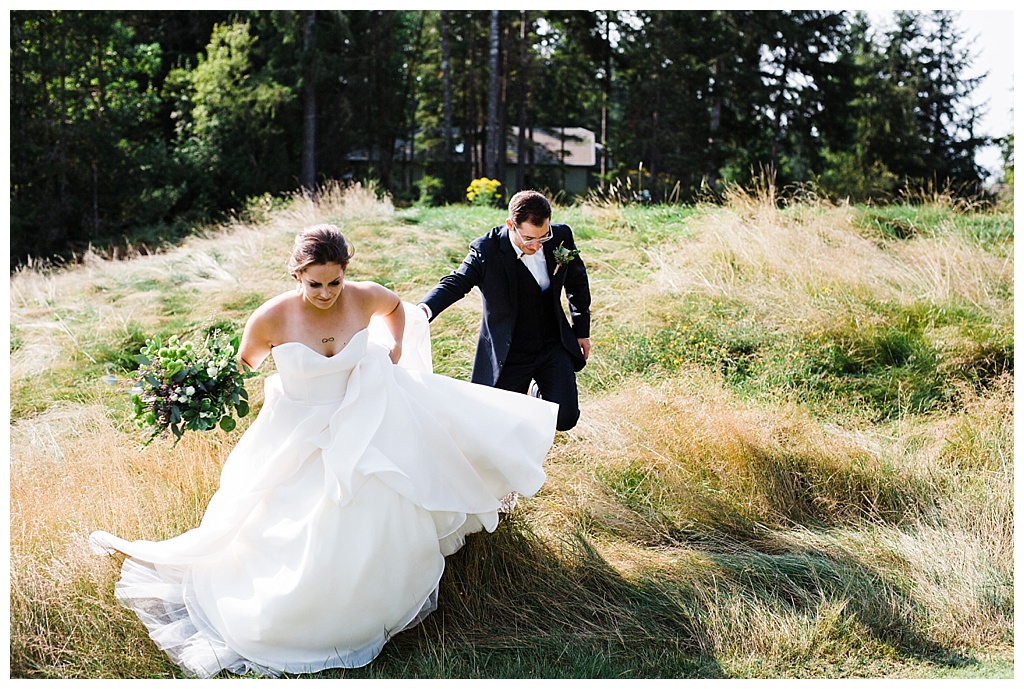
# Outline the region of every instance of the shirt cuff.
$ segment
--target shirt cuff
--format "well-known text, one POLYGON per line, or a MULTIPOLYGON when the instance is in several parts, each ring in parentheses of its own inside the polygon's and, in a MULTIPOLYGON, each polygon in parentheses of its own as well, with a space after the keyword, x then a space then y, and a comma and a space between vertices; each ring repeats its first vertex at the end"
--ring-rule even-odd
POLYGON ((417 305, 426 311, 428 321, 432 319, 433 316, 432 311, 429 306, 425 303, 422 302, 417 305))

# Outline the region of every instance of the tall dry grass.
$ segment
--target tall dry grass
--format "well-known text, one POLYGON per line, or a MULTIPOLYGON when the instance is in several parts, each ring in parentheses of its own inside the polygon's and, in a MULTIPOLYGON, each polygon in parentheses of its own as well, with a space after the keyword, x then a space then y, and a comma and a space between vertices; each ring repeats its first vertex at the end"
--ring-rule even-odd
MULTIPOLYGON (((185 437, 173 450, 160 441, 142 449, 140 436, 127 421, 128 374, 103 354, 109 349, 128 348, 121 355, 136 353, 141 340, 168 328, 189 329, 216 322, 241 328, 248 311, 226 306, 249 294, 246 310, 293 285, 284 268, 294 235, 302 226, 336 221, 355 237, 369 235, 392 218, 393 206, 370 188, 333 185, 321 189, 315 200, 298 196, 285 209, 270 213, 258 225, 240 221, 193 238, 165 252, 112 260, 90 252, 72 269, 20 269, 11 275, 11 327, 16 344, 9 355, 14 417, 11 426, 11 632, 13 668, 30 677, 38 664, 47 677, 66 664, 77 668, 71 676, 134 676, 167 672, 167 665, 133 628, 137 622, 111 599, 110 585, 117 571, 113 560, 94 556, 86 544, 87 533, 100 528, 128 538, 163 539, 198 525, 230 447, 231 438, 221 433, 185 437), (36 392, 43 395, 41 414, 20 399, 36 400, 36 392), (105 373, 121 378, 115 387, 101 380, 105 373), (132 650, 123 656, 112 651, 126 646, 132 650), (110 636, 109 643, 97 644, 97 637, 110 636)), ((248 386, 255 409, 263 402, 259 379, 248 386)))
POLYGON ((537 518, 550 538, 575 529, 588 534, 611 564, 631 576, 662 576, 667 580, 689 579, 706 628, 714 632, 711 646, 742 664, 742 658, 776 658, 782 646, 807 652, 837 625, 852 637, 833 639, 833 645, 870 639, 873 651, 855 646, 843 652, 878 654, 882 647, 905 643, 910 649, 933 643, 956 649, 1005 646, 1011 639, 1013 578, 1012 391, 1006 382, 984 394, 972 393, 964 410, 950 418, 909 420, 876 429, 846 429, 820 422, 802 409, 743 401, 702 372, 687 372, 674 380, 623 389, 589 405, 581 430, 558 449, 537 518))
POLYGON ((991 314, 1004 326, 1012 322, 1013 305, 1006 290, 1013 285, 1012 244, 1009 257, 983 252, 960 236, 948 234, 895 243, 857 228, 855 208, 817 205, 799 206, 786 213, 747 199, 736 206, 710 209, 696 220, 695 240, 685 239, 649 248, 646 256, 656 271, 647 286, 652 300, 660 301, 691 295, 742 302, 774 326, 810 330, 828 320, 881 302, 900 305, 965 303, 991 314))
MULTIPOLYGON (((780 205, 776 189, 734 193, 725 206, 635 208, 607 202, 555 208, 579 235, 594 293, 594 353, 580 377, 584 413, 578 428, 557 438, 546 465, 549 481, 490 536, 472 539, 449 562, 438 611, 417 629, 397 636, 369 668, 338 673, 346 677, 836 677, 939 676, 971 669, 983 651, 1008 659, 1013 647, 1013 499, 1012 244, 975 239, 959 225, 965 208, 934 209, 934 217, 898 239, 878 230, 862 210, 805 199, 780 205), (900 389, 885 378, 907 368, 943 391, 929 407, 884 399, 888 414, 869 413, 836 382, 851 377, 900 389), (826 392, 801 372, 828 364, 838 351, 861 368, 828 372, 826 392), (867 365, 875 350, 906 341, 911 363, 867 365)), ((176 671, 111 595, 118 562, 90 554, 84 538, 97 527, 130 537, 165 538, 198 523, 234 437, 218 431, 140 450, 121 387, 102 382, 107 373, 125 380, 124 356, 144 335, 201 328, 212 322, 240 328, 252 307, 292 285, 283 268, 298 227, 335 221, 355 244, 354 277, 382 281, 411 301, 458 262, 483 215, 479 209, 397 210, 373 189, 332 186, 198 236, 162 254, 115 261, 95 255, 63 270, 24 269, 11 276, 11 674, 28 677, 173 677, 176 671)), ((470 298, 433 325, 435 368, 450 375, 467 376, 480 304, 470 298)), ((259 378, 249 382, 255 410, 262 400, 259 378)))
POLYGON ((20 676, 64 676, 53 668, 74 667, 73 676, 117 677, 166 672, 166 664, 148 650, 133 627, 137 622, 111 598, 111 584, 116 575, 115 559, 95 557, 87 543, 88 532, 100 528, 129 538, 164 539, 198 525, 207 501, 217 485, 220 465, 228 449, 222 439, 185 438, 173 452, 158 443, 141 450, 138 436, 113 422, 109 410, 100 405, 76 405, 58 403, 39 416, 14 423, 11 429, 11 670, 20 676), (123 655, 110 653, 115 648, 124 649, 123 655))

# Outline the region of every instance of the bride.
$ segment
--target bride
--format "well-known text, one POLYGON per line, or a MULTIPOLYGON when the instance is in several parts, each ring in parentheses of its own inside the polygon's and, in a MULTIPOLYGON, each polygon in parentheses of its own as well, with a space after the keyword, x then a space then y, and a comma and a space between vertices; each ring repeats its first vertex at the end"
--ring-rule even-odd
POLYGON ((422 312, 377 283, 345 281, 351 250, 338 228, 320 224, 299 233, 288 265, 299 289, 274 297, 256 310, 246 324, 239 351, 240 364, 255 369, 272 356, 278 372, 266 378, 264 406, 224 463, 220 484, 198 527, 165 541, 128 541, 98 530, 89 537, 95 552, 127 554, 114 595, 137 613, 155 643, 189 674, 208 678, 224 669, 237 674, 309 673, 336 667, 360 667, 374 659, 391 636, 420 622, 437 607, 437 590, 447 556, 462 547, 466 533, 495 529, 502 498, 513 492, 532 496, 546 480, 542 465, 554 436, 557 405, 530 397, 432 374, 428 326, 422 312))

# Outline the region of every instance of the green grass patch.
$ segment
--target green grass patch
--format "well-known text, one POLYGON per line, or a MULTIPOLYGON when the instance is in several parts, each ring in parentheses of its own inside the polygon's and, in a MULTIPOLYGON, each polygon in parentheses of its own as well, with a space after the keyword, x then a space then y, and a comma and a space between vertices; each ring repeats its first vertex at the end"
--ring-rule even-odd
POLYGON ((508 212, 504 209, 468 206, 415 206, 408 209, 403 209, 396 212, 396 218, 405 223, 430 228, 442 237, 448 237, 463 240, 467 247, 470 240, 485 234, 494 227, 503 224, 508 212))
POLYGON ((1004 255, 1004 245, 1013 240, 1013 217, 1010 213, 957 211, 938 205, 893 205, 859 210, 854 217, 854 225, 870 234, 889 240, 907 240, 917 238, 930 238, 945 235, 956 235, 972 241, 999 254, 1004 255))
POLYGON ((232 311, 240 314, 246 319, 254 311, 268 299, 264 294, 256 292, 249 293, 241 294, 222 302, 221 307, 226 310, 232 311))
POLYGON ((199 290, 194 288, 185 288, 172 291, 168 291, 163 293, 160 298, 160 309, 163 315, 168 316, 174 316, 189 315, 194 312, 197 302, 201 298, 199 290))
MULTIPOLYGON (((315 674, 319 678, 984 678, 1013 676, 1013 216, 936 203, 853 209, 797 200, 782 205, 749 196, 720 206, 582 204, 556 207, 553 221, 571 224, 590 273, 594 308, 592 357, 579 376, 583 417, 575 430, 557 435, 548 459, 546 485, 489 534, 471 534, 464 548, 448 558, 437 610, 422 625, 396 635, 368 667, 315 674)), ((164 537, 199 522, 224 458, 243 430, 187 438, 173 450, 157 443, 142 451, 124 391, 136 366, 134 357, 147 338, 240 332, 251 311, 292 284, 284 268, 295 231, 307 224, 336 220, 356 247, 349 278, 378 282, 414 302, 465 257, 469 242, 505 220, 505 209, 452 206, 395 208, 373 192, 350 198, 348 192, 290 204, 253 202, 245 227, 212 227, 137 264, 97 258, 86 266, 11 274, 11 675, 28 678, 182 677, 133 616, 113 599, 117 565, 88 552, 84 534, 109 522, 164 537)), ((476 293, 435 319, 431 328, 434 372, 468 381, 481 317, 476 293)), ((263 400, 253 380, 254 412, 263 400)))

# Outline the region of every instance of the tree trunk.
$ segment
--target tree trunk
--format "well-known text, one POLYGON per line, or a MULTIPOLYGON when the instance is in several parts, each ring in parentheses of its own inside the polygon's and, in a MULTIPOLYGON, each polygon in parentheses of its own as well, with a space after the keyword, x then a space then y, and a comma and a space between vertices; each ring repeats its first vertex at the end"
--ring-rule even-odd
POLYGON ((563 93, 561 100, 562 108, 562 112, 560 128, 560 143, 559 160, 560 184, 562 192, 566 194, 566 169, 565 160, 566 156, 565 141, 565 123, 567 119, 566 97, 563 93))
POLYGON ((374 125, 375 133, 373 137, 378 168, 378 178, 383 188, 391 190, 394 185, 392 178, 396 138, 395 131, 390 121, 387 69, 388 57, 393 49, 394 39, 394 20, 391 12, 382 10, 376 12, 380 22, 375 29, 375 43, 371 53, 373 77, 372 97, 376 104, 377 121, 374 125))
POLYGON ((466 159, 470 180, 482 175, 482 169, 478 138, 478 133, 480 120, 478 116, 479 98, 477 86, 477 50, 476 41, 471 37, 469 41, 468 61, 469 71, 468 97, 466 104, 466 112, 463 136, 467 155, 466 159))
MULTIPOLYGON (((506 187, 507 147, 508 114, 505 105, 508 101, 508 75, 511 70, 509 63, 509 52, 500 50, 500 88, 498 116, 498 134, 495 147, 496 157, 496 177, 502 184, 499 193, 506 198, 510 198, 506 187)), ((506 25, 502 30, 502 43, 507 46, 511 43, 510 28, 506 25)))
POLYGON ((304 65, 304 78, 303 99, 304 115, 301 180, 302 189, 304 194, 309 195, 313 194, 315 186, 316 106, 315 76, 313 48, 313 35, 316 10, 306 10, 303 35, 304 65))
POLYGON ((499 63, 500 44, 499 21, 499 10, 491 10, 490 23, 489 72, 488 107, 484 169, 485 176, 492 179, 498 179, 497 162, 499 138, 499 102, 500 98, 499 63))
POLYGON ((722 99, 719 90, 720 86, 718 76, 721 66, 721 58, 715 58, 711 66, 712 77, 709 90, 710 114, 708 141, 708 152, 705 173, 706 183, 710 190, 714 190, 718 180, 718 149, 719 143, 718 138, 721 121, 722 99))
POLYGON ((600 188, 604 189, 609 166, 608 143, 607 139, 608 131, 608 112, 611 100, 612 76, 612 51, 610 37, 610 11, 606 11, 604 15, 604 32, 603 36, 605 55, 605 82, 602 96, 601 119, 601 158, 600 171, 601 175, 600 188))
POLYGON ((415 161, 416 115, 415 92, 415 75, 418 63, 422 53, 425 22, 426 15, 425 11, 420 11, 419 21, 411 55, 407 61, 405 80, 401 99, 402 115, 402 130, 406 132, 407 139, 402 148, 403 180, 403 188, 410 189, 412 185, 412 167, 415 161), (408 126, 405 121, 408 116, 408 126))
MULTIPOLYGON (((96 70, 95 95, 96 113, 95 130, 101 137, 105 126, 104 118, 106 105, 105 90, 105 79, 103 58, 104 52, 103 47, 97 39, 95 43, 96 53, 96 70)), ((98 151, 94 151, 91 163, 92 177, 92 236, 98 236, 100 228, 99 196, 98 151)))
POLYGON ((452 123, 452 92, 450 58, 451 51, 448 30, 448 13, 445 9, 440 11, 440 34, 442 53, 443 114, 443 137, 444 141, 443 162, 443 199, 448 202, 453 200, 452 157, 453 140, 452 123))
POLYGON ((526 130, 527 112, 526 95, 527 47, 526 43, 527 31, 527 11, 521 9, 519 71, 519 103, 516 180, 516 192, 525 188, 526 154, 526 130))

